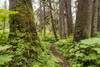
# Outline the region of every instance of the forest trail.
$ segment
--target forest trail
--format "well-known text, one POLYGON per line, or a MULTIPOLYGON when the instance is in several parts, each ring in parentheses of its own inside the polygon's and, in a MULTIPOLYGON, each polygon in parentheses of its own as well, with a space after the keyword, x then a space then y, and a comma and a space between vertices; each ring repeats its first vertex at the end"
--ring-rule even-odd
POLYGON ((61 58, 59 59, 63 60, 63 62, 56 62, 62 67, 70 67, 68 63, 65 61, 64 61, 64 57, 59 54, 56 50, 55 47, 57 46, 53 44, 50 46, 50 49, 53 55, 56 57, 61 58))

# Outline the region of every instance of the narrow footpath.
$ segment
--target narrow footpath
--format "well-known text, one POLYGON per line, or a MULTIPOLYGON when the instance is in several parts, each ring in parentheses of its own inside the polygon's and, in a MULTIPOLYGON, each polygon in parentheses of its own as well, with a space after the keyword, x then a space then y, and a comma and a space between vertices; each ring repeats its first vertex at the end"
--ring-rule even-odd
POLYGON ((64 57, 59 54, 56 50, 55 47, 56 49, 56 45, 52 44, 50 47, 50 49, 53 55, 56 57, 61 58, 59 59, 63 60, 63 62, 56 62, 62 67, 69 67, 69 64, 65 61, 64 61, 64 57))

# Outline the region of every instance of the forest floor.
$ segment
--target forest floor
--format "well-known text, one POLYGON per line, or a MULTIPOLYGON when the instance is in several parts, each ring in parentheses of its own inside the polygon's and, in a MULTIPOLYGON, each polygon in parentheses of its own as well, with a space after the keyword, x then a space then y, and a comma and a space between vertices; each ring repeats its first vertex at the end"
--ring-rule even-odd
POLYGON ((52 44, 50 47, 50 49, 53 55, 56 57, 60 58, 63 62, 56 62, 62 67, 69 67, 69 64, 65 61, 63 56, 58 53, 55 48, 56 48, 56 45, 52 44))

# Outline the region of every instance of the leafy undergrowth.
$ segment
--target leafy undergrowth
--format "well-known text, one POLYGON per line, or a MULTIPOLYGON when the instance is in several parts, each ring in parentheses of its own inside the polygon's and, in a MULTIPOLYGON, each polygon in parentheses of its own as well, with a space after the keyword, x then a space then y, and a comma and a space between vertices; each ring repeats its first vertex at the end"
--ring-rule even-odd
POLYGON ((6 49, 10 48, 12 46, 7 45, 5 46, 0 46, 0 66, 12 60, 13 55, 4 54, 3 52, 7 50, 6 49))
POLYGON ((75 47, 73 47, 73 41, 72 37, 67 38, 69 39, 63 40, 56 42, 57 46, 56 49, 59 53, 63 55, 66 60, 66 62, 67 60, 70 65, 70 67, 99 67, 100 65, 100 39, 98 38, 92 38, 84 40, 83 40, 75 45, 75 47))
POLYGON ((46 35, 45 36, 41 35, 42 34, 38 32, 39 37, 40 35, 40 40, 44 42, 55 43, 56 41, 54 36, 52 32, 48 31, 46 31, 46 35))
POLYGON ((37 61, 34 61, 33 63, 33 67, 61 67, 56 63, 62 60, 53 56, 50 50, 50 43, 46 42, 42 42, 42 44, 44 51, 38 55, 38 57, 37 61))
POLYGON ((42 51, 39 51, 39 49, 34 50, 37 52, 38 52, 37 57, 37 59, 28 59, 24 57, 23 53, 26 52, 25 45, 23 44, 26 44, 22 42, 24 41, 20 39, 18 40, 14 39, 13 42, 16 43, 17 41, 17 47, 16 45, 17 49, 14 51, 8 49, 13 47, 7 44, 8 42, 8 34, 2 34, 1 32, 0 41, 0 67, 4 66, 4 67, 8 66, 9 67, 9 64, 13 63, 11 62, 14 61, 14 63, 13 64, 20 67, 26 67, 24 66, 28 67, 26 66, 33 67, 60 67, 59 63, 58 65, 57 62, 61 61, 61 59, 54 57, 50 50, 50 47, 51 43, 47 42, 45 42, 41 41, 41 45, 42 51), (23 64, 26 63, 28 64, 23 64), (33 60, 35 61, 32 61, 33 60))
POLYGON ((55 43, 57 47, 56 48, 57 51, 65 57, 66 57, 66 53, 73 47, 73 37, 71 36, 66 39, 60 40, 59 41, 55 43))
POLYGON ((6 51, 7 53, 7 49, 8 49, 12 46, 7 44, 8 34, 6 31, 4 35, 0 30, 0 66, 1 67, 1 65, 3 65, 8 62, 12 60, 13 55, 7 54, 6 51))

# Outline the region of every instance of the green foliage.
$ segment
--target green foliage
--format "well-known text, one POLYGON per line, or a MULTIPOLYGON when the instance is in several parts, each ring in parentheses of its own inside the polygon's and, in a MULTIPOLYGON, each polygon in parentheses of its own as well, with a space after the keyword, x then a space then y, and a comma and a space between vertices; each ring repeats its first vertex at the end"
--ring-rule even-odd
MULTIPOLYGON (((23 40, 20 40, 18 41, 17 42, 19 42, 17 46, 14 47, 16 48, 17 47, 16 51, 13 52, 15 56, 13 60, 11 61, 15 61, 12 63, 17 65, 14 66, 23 66, 36 67, 61 67, 55 62, 61 61, 61 60, 53 56, 50 50, 50 43, 46 42, 42 42, 41 45, 42 51, 38 48, 39 49, 32 47, 30 48, 33 48, 37 53, 37 55, 33 53, 30 58, 27 59, 24 55, 27 51, 27 55, 28 54, 28 50, 25 49, 29 47, 30 46, 25 46, 25 42, 24 44, 23 40), (31 57, 35 57, 33 56, 37 56, 37 59, 33 59, 35 58, 31 59, 31 57)), ((14 41, 15 43, 16 41, 15 39, 14 41)))
POLYGON ((59 41, 55 43, 57 45, 56 50, 61 54, 66 57, 66 54, 69 50, 70 49, 73 47, 73 37, 71 36, 66 39, 60 40, 59 41))
POLYGON ((4 51, 12 46, 7 45, 5 46, 0 46, 0 65, 2 65, 12 60, 13 55, 4 54, 4 51))
POLYGON ((45 35, 47 36, 43 37, 42 41, 47 42, 53 43, 56 42, 56 41, 53 35, 45 35))
MULTIPOLYGON (((1 67, 1 65, 5 65, 5 63, 7 63, 12 60, 13 55, 6 54, 10 51, 6 50, 12 46, 6 44, 8 44, 8 36, 9 34, 8 31, 9 33, 8 29, 4 31, 6 32, 4 33, 3 34, 3 30, 0 30, 0 67, 1 67)), ((3 22, 1 23, 8 21, 9 15, 10 14, 15 14, 19 12, 11 11, 7 11, 3 9, 0 9, 0 22, 3 22)))
POLYGON ((0 45, 4 46, 2 45, 8 45, 5 43, 7 43, 9 32, 8 34, 8 29, 6 29, 4 35, 3 32, 4 31, 0 30, 0 45))
MULTIPOLYGON (((69 48, 68 46, 65 47, 67 48, 64 48, 57 46, 57 50, 61 52, 61 55, 62 53, 65 58, 65 60, 66 58, 69 63, 71 67, 96 67, 100 66, 100 39, 98 38, 89 38, 91 39, 82 40, 81 42, 77 43, 75 47, 73 49, 70 44, 69 48), (60 49, 66 50, 68 51, 63 51, 60 49)), ((68 45, 67 42, 63 47, 66 45, 68 45)))
POLYGON ((12 60, 13 55, 3 54, 5 55, 0 55, 0 65, 4 65, 3 64, 8 62, 12 60))
POLYGON ((0 9, 0 22, 2 22, 6 21, 4 22, 8 21, 9 15, 12 14, 17 14, 19 12, 17 11, 7 11, 3 9, 0 9))
POLYGON ((97 32, 96 35, 97 38, 100 38, 100 32, 97 32))
POLYGON ((5 54, 7 52, 7 48, 8 50, 11 46, 12 45, 8 45, 7 41, 8 39, 8 35, 7 31, 4 35, 1 31, 0 29, 0 66, 3 65, 8 62, 12 60, 13 55, 5 54))
MULTIPOLYGON (((15 37, 8 40, 9 33, 5 30, 6 34, 5 32, 4 35, 2 30, 0 30, 0 45, 1 43, 0 48, 0 65, 3 65, 1 66, 0 67, 4 66, 2 67, 10 67, 10 64, 13 67, 61 67, 55 62, 61 61, 61 60, 53 56, 50 50, 50 43, 46 42, 48 41, 52 43, 55 42, 55 38, 54 38, 53 34, 49 33, 51 34, 48 33, 45 38, 46 39, 42 38, 41 37, 41 41, 45 41, 41 43, 37 40, 33 40, 35 39, 34 37, 32 38, 30 37, 34 35, 34 33, 31 33, 27 31, 27 32, 23 30, 20 30, 23 32, 16 31, 16 33, 11 33, 10 35, 14 36, 15 37), (12 47, 8 45, 5 44, 11 44, 12 46, 12 47), (41 46, 39 45, 37 44, 41 44, 41 46), (48 36, 52 35, 51 36, 51 37, 48 36), (13 56, 13 60, 12 58, 13 56), (9 48, 11 49, 8 49, 9 48)), ((9 17, 9 14, 15 14, 19 12, 7 11, 3 9, 0 9, 0 22, 8 21, 9 17)))
POLYGON ((41 41, 46 42, 52 43, 56 42, 56 41, 53 34, 49 31, 46 31, 46 36, 43 36, 39 34, 39 35, 41 39, 41 41))
MULTIPOLYGON (((16 32, 17 34, 15 38, 14 36, 14 40, 13 38, 10 43, 14 46, 11 47, 15 50, 14 51, 10 50, 12 51, 9 51, 9 53, 14 55, 14 56, 10 63, 4 66, 10 66, 8 65, 12 64, 10 65, 15 67, 15 66, 19 67, 23 67, 21 66, 26 67, 24 66, 29 67, 61 67, 55 62, 61 61, 61 60, 53 56, 50 50, 50 43, 46 42, 41 42, 41 48, 35 43, 33 43, 33 40, 29 40, 31 41, 27 43, 27 41, 26 43, 24 39, 21 39, 25 36, 28 37, 26 36, 30 36, 27 32, 23 33, 20 33, 19 31, 16 32), (30 50, 34 50, 33 53, 30 53, 30 50), (31 43, 32 41, 32 45, 31 47, 31 43)), ((37 42, 38 44, 38 41, 37 42)))
POLYGON ((11 47, 12 46, 7 45, 5 46, 0 46, 0 51, 3 50, 5 50, 11 47))
POLYGON ((33 67, 61 67, 55 62, 61 61, 61 60, 53 56, 50 50, 50 43, 44 42, 42 42, 43 52, 41 53, 39 53, 37 61, 34 61, 33 63, 33 67))

